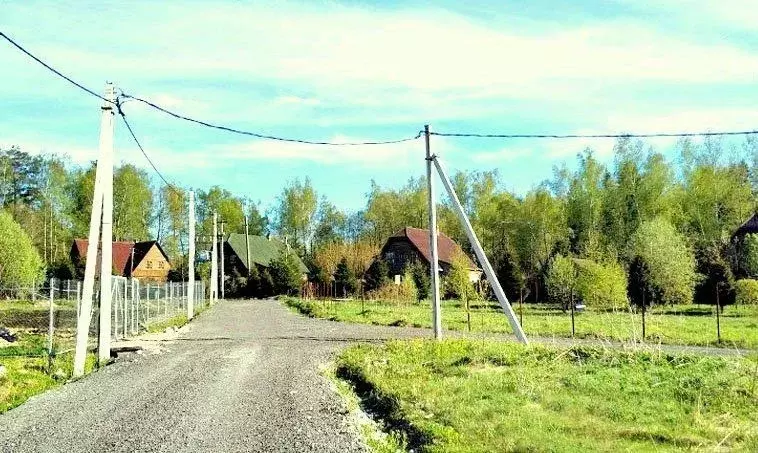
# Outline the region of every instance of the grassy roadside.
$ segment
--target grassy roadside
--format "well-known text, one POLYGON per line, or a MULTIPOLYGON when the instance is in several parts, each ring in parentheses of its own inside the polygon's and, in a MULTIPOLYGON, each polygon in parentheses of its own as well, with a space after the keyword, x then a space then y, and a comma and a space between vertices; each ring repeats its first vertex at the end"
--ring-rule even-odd
POLYGON ((441 342, 415 340, 391 342, 385 345, 361 345, 348 348, 337 360, 336 375, 353 386, 368 408, 382 418, 388 430, 406 441, 414 451, 445 452, 538 451, 582 452, 619 451, 758 451, 758 356, 751 359, 665 355, 643 352, 625 352, 584 347, 566 349, 495 342, 456 340, 441 342))
MULTIPOLYGON (((6 367, 7 371, 6 377, 0 378, 0 414, 5 412, 23 403, 33 396, 64 384, 72 376, 73 368, 73 354, 65 354, 54 359, 52 366, 52 373, 48 373, 48 359, 44 357, 7 357, 0 356, 0 363, 6 367)), ((96 368, 97 356, 93 354, 88 354, 85 364, 85 373, 90 373, 96 368)))
MULTIPOLYGON (((722 343, 717 344, 715 315, 711 307, 689 306, 666 306, 653 308, 646 316, 646 342, 651 343, 749 348, 758 349, 758 307, 727 307, 721 317, 722 343)), ((347 322, 397 326, 431 327, 431 311, 427 303, 413 304, 402 304, 390 302, 364 301, 322 301, 288 298, 283 301, 296 311, 309 316, 347 322)), ((589 311, 575 315, 576 337, 621 341, 641 341, 641 314, 628 312, 597 312, 589 311)), ((571 317, 558 309, 542 306, 524 305, 523 310, 523 328, 528 335, 551 337, 571 337, 571 317)), ((507 321, 498 305, 487 303, 472 304, 471 315, 471 330, 475 332, 512 333, 507 321)), ((464 331, 468 329, 466 310, 459 301, 442 301, 442 316, 443 328, 464 331)), ((519 307, 514 307, 518 314, 519 307)))

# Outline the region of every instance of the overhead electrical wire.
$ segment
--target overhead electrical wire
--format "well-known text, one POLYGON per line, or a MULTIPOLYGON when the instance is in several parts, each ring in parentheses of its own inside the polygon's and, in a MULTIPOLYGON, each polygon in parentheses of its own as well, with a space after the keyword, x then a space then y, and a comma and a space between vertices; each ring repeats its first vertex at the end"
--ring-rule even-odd
MULTIPOLYGON (((683 137, 728 136, 758 134, 758 129, 753 130, 657 133, 586 134, 524 134, 520 133, 506 134, 455 132, 438 132, 430 131, 430 135, 445 137, 480 138, 525 139, 578 139, 607 138, 638 138, 683 137)), ((313 145, 338 146, 355 146, 384 145, 400 143, 417 140, 424 135, 424 131, 419 131, 416 135, 394 140, 381 140, 350 142, 317 141, 288 137, 282 137, 215 124, 177 113, 145 99, 121 92, 120 98, 135 100, 163 113, 175 118, 210 128, 236 134, 250 136, 262 139, 313 145)), ((112 100, 108 99, 65 75, 33 54, 8 36, 0 30, 0 35, 16 48, 47 69, 85 92, 106 102, 116 103, 112 100)), ((119 111, 135 142, 140 145, 129 125, 119 106, 119 111)), ((156 171, 157 169, 150 160, 143 148, 139 146, 141 150, 156 171)))

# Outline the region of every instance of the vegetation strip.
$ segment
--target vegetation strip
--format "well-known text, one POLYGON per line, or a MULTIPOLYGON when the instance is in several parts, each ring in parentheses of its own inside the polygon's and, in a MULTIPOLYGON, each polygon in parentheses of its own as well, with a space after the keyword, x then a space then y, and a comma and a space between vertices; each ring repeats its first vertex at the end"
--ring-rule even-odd
POLYGON ((619 351, 589 347, 555 348, 488 341, 451 340, 440 343, 423 340, 389 342, 384 345, 358 345, 345 350, 337 360, 337 375, 351 384, 369 411, 382 420, 388 431, 408 440, 407 447, 429 452, 548 451, 672 451, 723 449, 755 452, 758 448, 758 357, 747 359, 619 351))

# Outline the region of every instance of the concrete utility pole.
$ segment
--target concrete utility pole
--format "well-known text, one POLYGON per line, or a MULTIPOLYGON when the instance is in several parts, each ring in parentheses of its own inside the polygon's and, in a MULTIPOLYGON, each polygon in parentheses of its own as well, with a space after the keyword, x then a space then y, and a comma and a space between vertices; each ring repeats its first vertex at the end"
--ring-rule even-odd
POLYGON ((467 236, 489 282, 502 308, 517 339, 524 344, 528 344, 528 341, 521 327, 511 306, 506 297, 490 263, 484 252, 467 216, 456 194, 452 184, 441 162, 437 156, 433 156, 433 160, 444 186, 463 225, 467 236))
POLYGON ((245 215, 245 229, 246 251, 246 266, 248 270, 248 277, 250 277, 251 273, 250 249, 249 234, 248 215, 245 215))
POLYGON ((220 289, 221 299, 224 300, 225 298, 225 278, 224 257, 224 237, 225 239, 224 230, 224 226, 226 222, 222 220, 221 225, 220 252, 220 289))
MULTIPOLYGON (((104 157, 110 154, 113 149, 114 117, 113 105, 109 102, 104 102, 102 109, 99 149, 99 154, 96 169, 95 184, 91 212, 83 289, 81 307, 77 321, 77 328, 73 375, 78 378, 84 374, 84 368, 91 312, 93 303, 95 270, 97 263, 97 254, 103 204, 103 174, 107 165, 104 157)), ((115 89, 109 82, 105 90, 105 98, 115 103, 115 89)), ((100 337, 110 335, 110 329, 104 331, 100 329, 100 337)))
POLYGON ((194 299, 195 267, 195 214, 194 191, 189 191, 189 241, 188 264, 188 269, 189 273, 188 277, 187 298, 187 318, 192 319, 194 315, 194 299))
POLYGON ((212 247, 211 268, 210 291, 211 295, 210 302, 212 304, 218 300, 218 263, 217 256, 218 258, 217 244, 218 240, 217 223, 217 213, 213 212, 213 226, 212 247))
POLYGON ((434 187, 432 163, 433 159, 430 148, 430 141, 429 126, 425 125, 426 162, 427 166, 428 197, 429 203, 429 221, 431 262, 430 263, 431 285, 431 293, 433 312, 433 327, 435 339, 441 340, 442 336, 439 285, 439 267, 436 218, 436 197, 434 187))
MULTIPOLYGON (((106 148, 103 153, 104 165, 101 182, 103 190, 102 232, 101 251, 100 296, 98 355, 99 360, 102 364, 110 359, 110 352, 111 338, 109 333, 111 328, 112 293, 111 289, 112 271, 112 243, 113 233, 112 229, 113 217, 113 133, 111 133, 111 146, 106 148)), ((113 116, 113 106, 110 104, 111 116, 113 116)))

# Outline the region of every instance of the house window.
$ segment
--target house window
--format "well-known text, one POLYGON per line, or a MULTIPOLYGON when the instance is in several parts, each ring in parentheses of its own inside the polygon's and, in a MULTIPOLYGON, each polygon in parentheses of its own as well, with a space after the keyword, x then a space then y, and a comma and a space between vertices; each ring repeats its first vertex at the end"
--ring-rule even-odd
POLYGON ((158 268, 160 269, 164 269, 164 263, 163 261, 159 261, 158 264, 158 268))
POLYGON ((148 260, 146 264, 146 268, 148 269, 152 269, 153 265, 152 261, 148 260))

